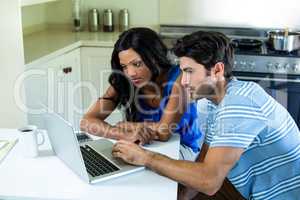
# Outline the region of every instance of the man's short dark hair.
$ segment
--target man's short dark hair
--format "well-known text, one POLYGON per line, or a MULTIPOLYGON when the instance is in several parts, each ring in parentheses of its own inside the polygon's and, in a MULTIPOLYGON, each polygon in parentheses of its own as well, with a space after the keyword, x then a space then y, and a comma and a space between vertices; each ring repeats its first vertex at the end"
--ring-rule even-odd
POLYGON ((183 56, 191 58, 200 64, 204 65, 207 70, 210 70, 216 63, 220 62, 224 63, 224 76, 227 80, 232 77, 233 55, 233 50, 232 46, 228 37, 223 34, 218 32, 214 32, 198 31, 177 40, 177 42, 174 47, 174 52, 177 57, 183 57, 183 56))

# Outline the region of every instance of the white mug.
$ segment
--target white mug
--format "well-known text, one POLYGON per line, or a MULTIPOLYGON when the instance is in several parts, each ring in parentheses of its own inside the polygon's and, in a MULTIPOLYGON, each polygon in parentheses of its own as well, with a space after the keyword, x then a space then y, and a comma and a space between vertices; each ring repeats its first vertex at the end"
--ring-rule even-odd
POLYGON ((19 141, 22 147, 22 152, 25 157, 29 157, 33 158, 38 156, 38 151, 39 146, 43 144, 45 140, 45 138, 43 134, 36 126, 29 125, 19 129, 20 135, 19 141), (37 138, 41 138, 40 141, 38 141, 39 139, 37 138))

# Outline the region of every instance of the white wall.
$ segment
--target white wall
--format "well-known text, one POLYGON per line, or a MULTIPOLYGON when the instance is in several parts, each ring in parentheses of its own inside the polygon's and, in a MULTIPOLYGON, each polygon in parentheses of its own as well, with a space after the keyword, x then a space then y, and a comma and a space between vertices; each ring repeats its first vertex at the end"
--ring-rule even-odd
POLYGON ((48 4, 37 4, 35 5, 22 7, 21 12, 22 10, 22 26, 23 28, 27 28, 43 24, 47 23, 46 22, 46 5, 48 4))
POLYGON ((273 27, 284 28, 286 27, 291 28, 300 28, 300 8, 298 0, 287 0, 283 1, 277 0, 184 0, 186 1, 178 0, 160 0, 160 24, 172 24, 195 25, 222 26, 258 27, 267 28, 273 27))
MULTIPOLYGON (((118 24, 118 13, 120 9, 126 8, 129 10, 130 18, 130 24, 134 26, 157 26, 159 23, 159 0, 98 0, 82 0, 82 5, 83 23, 86 25, 88 21, 87 17, 88 11, 92 8, 97 8, 100 12, 100 22, 104 9, 109 8, 113 10, 114 16, 114 24, 118 24)), ((72 23, 72 0, 61 0, 56 2, 50 3, 47 6, 47 22, 51 24, 68 24, 72 23)))
POLYGON ((15 81, 18 75, 23 71, 24 67, 23 45, 22 36, 21 14, 19 4, 19 0, 0 0, 0 11, 1 15, 0 20, 0 73, 1 76, 0 81, 0 113, 1 111, 0 120, 0 128, 16 128, 22 126, 26 122, 26 118, 24 113, 20 110, 18 108, 15 102, 14 95, 14 91, 15 81))
POLYGON ((138 26, 157 26, 159 23, 159 1, 161 0, 84 0, 84 5, 86 12, 85 11, 86 14, 88 10, 92 8, 98 8, 102 13, 105 8, 110 8, 113 10, 115 19, 115 24, 118 24, 117 17, 118 19, 118 13, 120 9, 127 8, 129 11, 130 17, 130 21, 131 25, 138 26))
MULTIPOLYGON (((46 9, 46 13, 47 23, 50 24, 72 24, 72 0, 59 0, 59 1, 48 3, 46 9)), ((84 0, 83 0, 81 1, 86 1, 84 0)))
MULTIPOLYGON (((126 8, 129 10, 130 18, 130 24, 133 26, 158 26, 159 22, 159 0, 93 0, 82 0, 82 10, 83 24, 87 25, 88 21, 87 16, 88 10, 92 8, 96 8, 100 11, 101 17, 105 8, 109 8, 113 10, 114 14, 114 23, 118 25, 118 13, 120 9, 126 8)), ((39 4, 31 6, 27 6, 22 8, 23 29, 33 28, 37 25, 60 24, 64 25, 67 24, 72 24, 72 0, 60 0, 58 1, 52 2, 44 4, 39 4)))
MULTIPOLYGON (((115 22, 117 25, 117 14, 119 9, 125 8, 129 8, 131 25, 138 26, 156 26, 160 24, 200 25, 217 26, 224 26, 257 27, 267 28, 271 27, 280 28, 296 28, 300 29, 300 6, 298 6, 297 0, 287 0, 283 1, 277 0, 191 0, 82 0, 83 4, 83 22, 87 24, 87 11, 91 8, 98 8, 102 13, 104 8, 109 8, 113 9, 115 16, 115 22)), ((58 0, 60 1, 26 7, 22 8, 23 20, 23 28, 42 23, 47 24, 72 24, 72 0, 58 0)))

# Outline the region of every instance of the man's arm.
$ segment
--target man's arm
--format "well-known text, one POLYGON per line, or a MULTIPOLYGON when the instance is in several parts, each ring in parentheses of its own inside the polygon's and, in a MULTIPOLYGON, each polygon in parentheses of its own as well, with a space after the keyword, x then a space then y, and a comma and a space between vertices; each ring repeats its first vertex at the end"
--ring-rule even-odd
POLYGON ((217 147, 209 148, 203 162, 194 162, 178 160, 174 160, 160 154, 145 150, 135 144, 125 141, 121 141, 114 145, 113 155, 120 158, 129 163, 137 165, 144 165, 161 175, 168 177, 188 187, 190 187, 208 195, 214 195, 219 189, 221 187, 224 180, 230 170, 239 159, 243 152, 242 148, 217 147))
MULTIPOLYGON (((177 198, 178 200, 193 199, 198 193, 198 191, 193 188, 187 187, 181 184, 179 184, 178 190, 178 194, 177 198)), ((196 160, 196 162, 203 162, 209 147, 208 146, 206 143, 203 143, 201 150, 196 160)))

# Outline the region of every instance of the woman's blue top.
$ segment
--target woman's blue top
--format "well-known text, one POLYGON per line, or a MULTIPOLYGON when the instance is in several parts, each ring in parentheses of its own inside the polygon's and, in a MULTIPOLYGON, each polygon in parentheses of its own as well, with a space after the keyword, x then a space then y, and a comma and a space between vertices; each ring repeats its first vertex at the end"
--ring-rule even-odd
MULTIPOLYGON (((191 148, 195 153, 199 151, 199 140, 202 134, 197 123, 197 117, 196 102, 191 102, 193 103, 189 103, 185 112, 182 116, 179 123, 176 126, 175 133, 179 133, 181 138, 181 143, 191 148)), ((170 94, 171 94, 173 86, 179 76, 181 72, 180 68, 178 66, 174 66, 168 71, 167 83, 163 90, 163 97, 158 108, 154 108, 148 105, 141 99, 139 100, 140 106, 138 114, 138 121, 141 122, 145 121, 156 122, 160 121, 164 110, 168 102, 170 94)))

